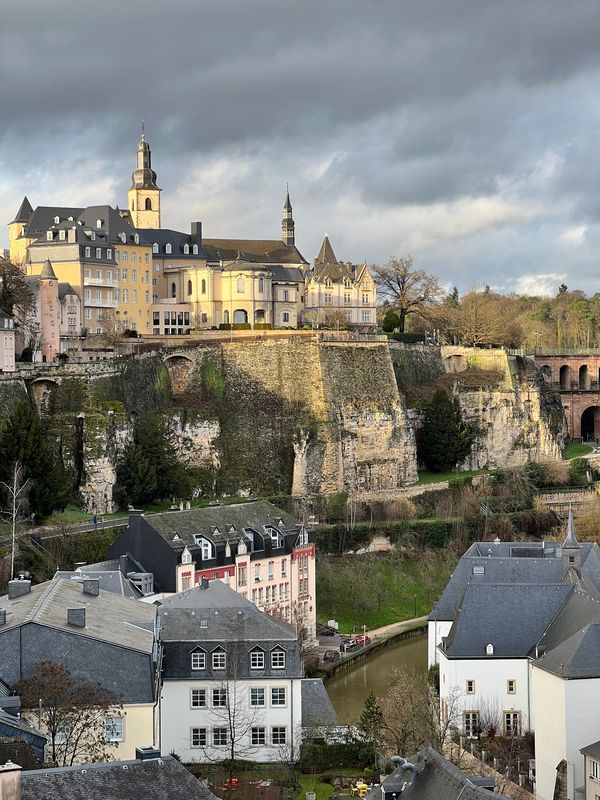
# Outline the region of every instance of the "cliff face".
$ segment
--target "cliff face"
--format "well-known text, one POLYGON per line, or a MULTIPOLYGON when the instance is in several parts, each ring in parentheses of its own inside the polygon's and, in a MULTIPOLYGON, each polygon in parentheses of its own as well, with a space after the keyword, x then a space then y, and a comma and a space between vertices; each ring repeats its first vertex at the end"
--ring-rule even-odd
POLYGON ((478 432, 470 455, 461 466, 465 469, 522 465, 528 461, 551 461, 560 459, 567 433, 566 421, 559 395, 545 384, 532 361, 510 355, 505 351, 450 346, 438 348, 433 347, 392 345, 391 352, 400 389, 416 404, 417 399, 426 399, 437 388, 444 388, 458 399, 464 418, 478 432))

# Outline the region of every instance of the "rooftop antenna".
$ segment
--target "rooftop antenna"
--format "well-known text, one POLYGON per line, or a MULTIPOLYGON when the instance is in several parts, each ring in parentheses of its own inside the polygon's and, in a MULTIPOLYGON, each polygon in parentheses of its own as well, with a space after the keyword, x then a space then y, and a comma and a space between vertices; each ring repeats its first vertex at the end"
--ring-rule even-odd
POLYGON ((145 124, 144 120, 142 120, 141 131, 141 137, 142 141, 145 141, 145 124))

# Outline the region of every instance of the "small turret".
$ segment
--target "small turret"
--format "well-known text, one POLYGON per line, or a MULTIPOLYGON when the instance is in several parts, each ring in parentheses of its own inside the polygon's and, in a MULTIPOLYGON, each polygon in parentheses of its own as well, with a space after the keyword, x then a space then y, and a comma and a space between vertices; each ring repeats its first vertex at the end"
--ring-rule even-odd
POLYGON ((50 259, 46 257, 42 270, 40 274, 40 278, 44 280, 58 280, 51 263, 50 259))
POLYGON ((572 506, 570 504, 569 508, 566 537, 562 545, 562 550, 563 560, 565 568, 565 572, 571 568, 580 569, 581 565, 581 546, 576 537, 572 506))
POLYGON ((287 189, 283 210, 284 210, 284 217, 282 220, 282 239, 285 244, 289 246, 294 246, 295 242, 295 224, 293 218, 292 206, 289 195, 289 189, 287 189))

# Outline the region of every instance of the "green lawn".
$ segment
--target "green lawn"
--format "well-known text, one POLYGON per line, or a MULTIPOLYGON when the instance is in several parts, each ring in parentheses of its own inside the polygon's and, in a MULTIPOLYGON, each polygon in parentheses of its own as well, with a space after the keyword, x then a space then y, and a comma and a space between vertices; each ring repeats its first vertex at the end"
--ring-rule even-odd
POLYGON ((427 484, 450 480, 465 477, 471 477, 481 474, 485 470, 475 471, 459 471, 453 470, 446 472, 433 472, 426 470, 419 471, 418 485, 423 484, 427 484))
MULTIPOLYGON (((331 784, 325 783, 320 780, 320 774, 313 775, 300 775, 299 782, 302 788, 295 797, 304 800, 306 792, 315 792, 316 796, 316 800, 328 800, 334 795, 334 789, 331 784)), ((343 769, 327 770, 328 774, 341 775, 352 778, 361 776, 361 769, 342 768, 343 769)))
POLYGON ((417 551, 407 556, 395 551, 354 556, 319 556, 317 563, 317 595, 318 599, 317 616, 323 623, 332 618, 338 621, 342 632, 352 632, 353 626, 366 626, 372 630, 398 621, 428 614, 444 588, 456 563, 455 557, 446 550, 417 551))
POLYGON ((591 445, 575 442, 570 442, 564 449, 563 458, 566 460, 573 460, 571 459, 582 457, 592 452, 593 448, 591 445))

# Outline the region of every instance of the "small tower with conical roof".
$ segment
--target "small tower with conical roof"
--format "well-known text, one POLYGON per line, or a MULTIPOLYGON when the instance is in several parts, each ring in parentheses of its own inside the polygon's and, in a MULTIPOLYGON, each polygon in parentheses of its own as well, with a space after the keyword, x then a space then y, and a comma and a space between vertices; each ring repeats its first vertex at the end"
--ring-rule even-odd
POLYGON ((581 566, 581 546, 576 537, 572 507, 570 504, 568 515, 567 532, 566 537, 562 545, 562 555, 565 568, 565 572, 571 568, 579 570, 581 566))
POLYGON ((13 263, 20 264, 24 263, 27 247, 27 241, 25 237, 27 225, 33 213, 33 209, 27 197, 25 196, 14 219, 9 225, 9 247, 10 257, 13 263))
POLYGON ((289 188, 286 191, 286 196, 284 204, 284 216, 281 223, 282 229, 282 240, 287 246, 295 246, 295 224, 293 218, 292 207, 289 195, 289 188))
POLYGON ((50 259, 46 257, 39 279, 39 326, 40 350, 43 361, 53 362, 60 351, 60 316, 59 283, 50 259))
POLYGON ((156 173, 151 166, 151 149, 145 137, 144 127, 142 125, 142 134, 137 150, 137 157, 136 168, 132 174, 132 183, 128 193, 128 205, 132 223, 137 228, 148 228, 159 229, 161 224, 160 209, 160 190, 156 183, 157 177, 156 173))

